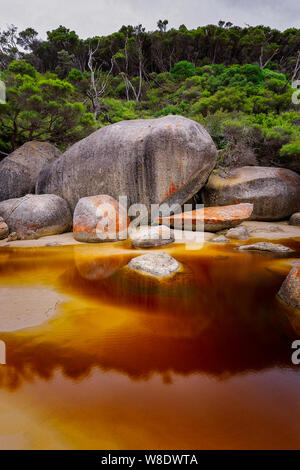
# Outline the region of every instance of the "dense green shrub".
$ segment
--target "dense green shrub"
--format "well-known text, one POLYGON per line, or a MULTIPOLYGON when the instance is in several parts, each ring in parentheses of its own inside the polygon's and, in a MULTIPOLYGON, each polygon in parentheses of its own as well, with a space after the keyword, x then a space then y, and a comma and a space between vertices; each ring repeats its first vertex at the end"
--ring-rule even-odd
POLYGON ((77 69, 73 68, 72 68, 67 77, 67 80, 72 83, 75 84, 78 82, 82 81, 84 78, 84 77, 81 71, 77 69))
POLYGON ((184 60, 183 61, 177 62, 173 67, 171 71, 173 77, 178 78, 185 78, 193 76, 195 73, 195 67, 191 62, 184 60))
POLYGON ((101 122, 105 123, 110 122, 108 123, 113 123, 118 122, 124 120, 129 120, 138 118, 136 111, 136 104, 134 101, 130 101, 123 103, 122 101, 112 98, 105 98, 103 101, 103 113, 101 116, 101 122))
POLYGON ((26 60, 16 60, 12 62, 11 62, 8 67, 8 71, 15 74, 26 75, 35 78, 37 74, 37 72, 33 66, 25 61, 26 60))

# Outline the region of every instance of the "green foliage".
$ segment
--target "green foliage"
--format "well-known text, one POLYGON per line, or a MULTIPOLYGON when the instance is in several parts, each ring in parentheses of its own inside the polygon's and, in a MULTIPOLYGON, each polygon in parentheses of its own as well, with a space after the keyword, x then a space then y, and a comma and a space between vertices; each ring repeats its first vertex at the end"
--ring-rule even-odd
POLYGON ((124 120, 128 120, 135 119, 139 116, 136 113, 136 102, 130 101, 123 103, 117 99, 109 98, 105 98, 103 101, 104 112, 101 117, 101 122, 105 123, 110 122, 108 123, 113 123, 118 122, 124 120))
POLYGON ((219 110, 231 112, 234 111, 238 111, 251 112, 252 110, 251 104, 247 98, 247 94, 242 88, 234 87, 230 87, 226 89, 217 91, 212 97, 203 98, 199 101, 193 105, 192 112, 196 114, 197 113, 201 113, 206 116, 209 113, 213 113, 219 110))
POLYGON ((190 62, 185 60, 175 63, 171 71, 172 75, 176 78, 185 78, 193 76, 195 73, 195 69, 194 65, 190 62))
POLYGON ((283 146, 280 151, 280 156, 283 157, 298 157, 296 158, 300 159, 300 138, 290 143, 283 146))
POLYGON ((91 119, 91 115, 87 113, 83 104, 74 100, 74 88, 68 81, 62 81, 57 78, 47 78, 40 76, 35 78, 25 75, 8 73, 5 78, 7 86, 7 103, 0 106, 0 129, 5 133, 11 150, 26 141, 35 139, 51 141, 62 147, 77 140, 90 133, 95 127, 95 122, 91 119))
POLYGON ((83 80, 84 78, 84 77, 81 71, 77 69, 73 68, 72 68, 68 74, 67 79, 67 81, 73 84, 75 84, 83 80))
POLYGON ((16 60, 11 62, 8 67, 8 71, 14 73, 14 74, 27 75, 31 77, 35 78, 37 74, 37 72, 34 67, 23 59, 24 60, 16 60))
POLYGON ((186 103, 184 101, 177 105, 171 105, 161 109, 160 111, 156 112, 154 116, 156 117, 160 117, 170 115, 183 115, 188 112, 189 107, 188 103, 186 103))
POLYGON ((125 119, 148 118, 177 114, 192 118, 204 125, 212 136, 219 150, 219 166, 235 166, 241 164, 274 164, 280 160, 299 158, 300 122, 299 108, 291 102, 293 90, 290 84, 299 51, 300 31, 294 28, 282 32, 263 26, 241 28, 222 21, 217 25, 209 25, 190 30, 183 25, 167 30, 167 20, 160 20, 156 31, 146 32, 142 26, 123 26, 119 31, 108 36, 97 36, 82 41, 74 31, 62 26, 48 32, 46 41, 39 40, 36 31, 29 27, 18 34, 16 26, 0 32, 0 69, 7 86, 7 103, 0 106, 0 151, 7 152, 29 139, 49 140, 64 148, 99 127, 125 119), (94 78, 99 94, 91 95, 93 74, 88 65, 90 49, 95 51, 93 57, 94 78), (88 112, 96 110, 97 120, 88 112))

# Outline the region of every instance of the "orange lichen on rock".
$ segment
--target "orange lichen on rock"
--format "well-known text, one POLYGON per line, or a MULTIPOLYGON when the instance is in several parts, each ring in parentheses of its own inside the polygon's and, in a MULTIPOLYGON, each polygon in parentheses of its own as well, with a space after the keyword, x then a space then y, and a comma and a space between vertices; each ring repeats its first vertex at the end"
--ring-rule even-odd
POLYGON ((100 195, 81 198, 75 209, 73 224, 73 231, 75 239, 79 241, 90 242, 113 241, 120 239, 120 234, 125 232, 130 222, 126 209, 121 206, 114 198, 106 195, 100 195))
POLYGON ((175 185, 174 181, 173 183, 172 181, 168 189, 164 195, 163 200, 167 199, 171 196, 177 191, 179 190, 182 185, 175 185))
POLYGON ((182 226, 187 223, 192 225, 195 229, 197 225, 203 222, 205 231, 216 231, 228 228, 233 227, 250 218, 253 210, 253 204, 244 203, 246 204, 241 204, 226 206, 212 207, 208 207, 166 217, 161 217, 155 221, 164 224, 169 224, 172 226, 182 226))

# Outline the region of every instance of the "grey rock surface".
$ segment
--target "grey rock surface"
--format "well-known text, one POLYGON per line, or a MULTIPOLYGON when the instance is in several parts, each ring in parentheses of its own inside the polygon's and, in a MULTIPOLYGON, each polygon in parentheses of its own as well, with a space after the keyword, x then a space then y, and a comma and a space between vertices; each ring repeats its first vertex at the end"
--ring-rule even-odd
POLYGON ((288 169, 268 167, 249 167, 229 169, 225 174, 212 174, 202 192, 202 197, 205 205, 210 206, 220 206, 231 204, 246 202, 254 204, 254 209, 250 220, 262 220, 269 221, 283 219, 300 210, 300 175, 288 169))
POLYGON ((164 252, 158 253, 148 253, 144 255, 139 256, 133 259, 129 262, 127 266, 133 270, 140 271, 145 274, 157 277, 164 277, 169 276, 177 271, 180 267, 179 263, 171 256, 164 252))
POLYGON ((300 265, 297 265, 292 269, 287 277, 283 283, 277 295, 281 298, 281 300, 291 307, 296 309, 300 311, 300 265))
POLYGON ((240 240, 245 240, 250 238, 250 236, 247 229, 245 227, 241 226, 235 228, 233 228, 227 231, 226 235, 228 238, 240 240))
POLYGON ((216 237, 211 239, 210 241, 214 243, 228 243, 229 241, 229 239, 227 237, 223 235, 220 235, 216 237))
POLYGON ((49 143, 45 142, 32 141, 26 143, 6 157, 0 163, 0 201, 23 196, 34 191, 38 175, 43 166, 57 159, 61 154, 59 150, 49 143))
POLYGON ((289 224, 295 226, 300 226, 300 212, 297 212, 295 213, 290 217, 289 224))
POLYGON ((11 232, 8 237, 7 242, 10 242, 18 240, 18 234, 15 232, 11 232))
POLYGON ((72 223, 72 218, 70 209, 66 201, 55 195, 27 195, 21 198, 16 198, 0 202, 0 214, 5 220, 11 232, 16 232, 18 239, 32 239, 44 236, 58 234, 70 230, 72 223))
POLYGON ((9 232, 9 229, 7 225, 1 217, 0 219, 0 240, 4 239, 8 236, 9 232))
POLYGON ((147 226, 143 226, 136 230, 132 233, 130 233, 130 239, 134 247, 139 248, 149 248, 172 244, 175 240, 173 232, 169 227, 161 225, 163 226, 152 226, 154 227, 147 226))
POLYGON ((257 250, 258 251, 266 251, 276 253, 289 253, 295 251, 283 245, 265 242, 260 242, 250 245, 242 245, 237 248, 238 250, 245 251, 257 250))
POLYGON ((73 211, 80 198, 100 194, 108 194, 117 200, 121 196, 128 196, 128 207, 135 203, 145 204, 149 210, 151 204, 160 204, 164 202, 171 204, 183 204, 202 188, 215 165, 217 156, 216 147, 207 131, 199 123, 180 116, 168 116, 156 119, 123 121, 102 128, 72 146, 60 158, 43 169, 39 176, 36 187, 36 192, 57 194, 67 200, 73 211))
POLYGON ((94 243, 105 242, 112 242, 127 239, 128 234, 127 229, 130 222, 125 208, 117 201, 109 195, 99 195, 95 196, 85 197, 79 200, 76 206, 73 217, 73 233, 74 237, 77 241, 94 243))

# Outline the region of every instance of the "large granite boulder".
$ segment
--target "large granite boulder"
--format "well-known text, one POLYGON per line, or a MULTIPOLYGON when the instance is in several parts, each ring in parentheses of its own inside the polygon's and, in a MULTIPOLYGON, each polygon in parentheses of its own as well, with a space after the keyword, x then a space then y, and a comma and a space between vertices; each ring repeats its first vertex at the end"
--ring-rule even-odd
POLYGON ((58 149, 49 143, 45 142, 32 141, 26 143, 6 157, 0 163, 0 201, 6 200, 23 196, 34 191, 37 178, 39 173, 43 166, 57 159, 61 154, 58 149))
POLYGON ((4 218, 9 228, 10 232, 16 232, 17 238, 22 239, 34 238, 63 233, 71 229, 72 223, 72 216, 67 202, 58 196, 57 195, 27 195, 21 198, 16 198, 0 202, 0 216, 4 218))
POLYGON ((76 241, 97 243, 98 242, 111 242, 127 239, 127 229, 130 223, 126 209, 113 198, 107 195, 99 195, 81 198, 76 206, 73 217, 73 234, 76 241))
POLYGON ((300 176, 292 171, 287 169, 267 167, 242 167, 240 168, 235 168, 223 173, 211 175, 206 186, 202 192, 203 201, 205 205, 209 206, 234 204, 241 203, 253 203, 254 207, 251 220, 278 220, 283 219, 300 210, 300 176))
POLYGON ((148 211, 151 204, 159 204, 164 202, 172 204, 177 203, 182 204, 191 198, 205 183, 215 165, 217 154, 216 148, 210 136, 202 126, 192 120, 178 116, 168 116, 158 119, 125 121, 104 127, 74 145, 58 160, 52 163, 42 170, 37 181, 36 192, 57 194, 67 200, 73 210, 80 198, 100 194, 109 194, 118 201, 119 196, 128 196, 128 206, 136 203, 146 204, 148 211))
POLYGON ((300 311, 300 265, 297 265, 292 269, 280 288, 278 295, 281 299, 284 302, 291 307, 296 309, 300 311))

